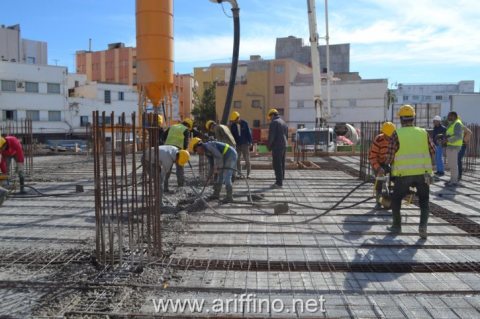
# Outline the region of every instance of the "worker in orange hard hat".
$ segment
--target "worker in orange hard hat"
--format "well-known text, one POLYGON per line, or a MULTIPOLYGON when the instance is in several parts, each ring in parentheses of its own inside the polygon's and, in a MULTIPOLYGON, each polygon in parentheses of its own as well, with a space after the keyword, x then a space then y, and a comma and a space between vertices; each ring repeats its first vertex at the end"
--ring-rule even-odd
POLYGON ((239 112, 234 111, 230 116, 230 130, 236 142, 237 148, 236 148, 238 156, 237 159, 237 177, 241 177, 242 168, 241 161, 242 155, 245 161, 247 174, 247 179, 249 176, 251 171, 250 156, 250 147, 253 143, 252 142, 252 137, 250 129, 248 123, 244 120, 240 118, 239 112))
POLYGON ((227 144, 228 144, 233 147, 236 147, 236 143, 234 138, 230 130, 227 126, 222 124, 218 124, 214 121, 212 120, 208 120, 205 126, 207 131, 214 133, 215 139, 220 142, 227 144))
POLYGON ((283 181, 285 177, 285 167, 286 153, 288 133, 288 127, 284 120, 281 118, 278 109, 273 108, 268 111, 267 115, 270 121, 268 136, 267 148, 272 151, 272 162, 276 178, 276 182, 272 186, 272 188, 283 188, 283 181))
MULTIPOLYGON (((391 122, 385 122, 382 126, 380 134, 376 136, 371 146, 369 153, 369 160, 372 167, 377 177, 390 171, 388 165, 385 164, 387 150, 392 135, 396 129, 396 125, 391 122)), ((382 207, 380 202, 383 183, 384 182, 378 181, 376 183, 376 202, 375 209, 379 209, 382 207)))

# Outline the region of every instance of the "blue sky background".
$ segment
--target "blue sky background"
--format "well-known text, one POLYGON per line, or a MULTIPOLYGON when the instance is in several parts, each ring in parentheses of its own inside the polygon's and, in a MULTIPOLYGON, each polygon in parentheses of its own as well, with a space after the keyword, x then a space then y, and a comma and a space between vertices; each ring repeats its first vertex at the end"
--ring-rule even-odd
MULTIPOLYGON (((363 78, 387 78, 390 84, 399 83, 454 82, 461 80, 476 80, 475 89, 479 91, 480 77, 480 0, 329 0, 330 33, 331 43, 351 43, 351 71, 358 71, 363 78)), ((131 46, 135 45, 135 0, 18 0, 9 2, 0 12, 0 23, 5 25, 20 24, 23 38, 46 41, 49 49, 49 64, 67 65, 71 73, 74 69, 74 52, 88 48, 88 39, 92 38, 94 50, 103 50, 111 42, 123 42, 131 46)), ((206 66, 213 62, 228 62, 231 58, 233 25, 231 18, 225 16, 231 14, 229 3, 222 6, 206 0, 175 0, 175 50, 176 72, 184 73, 193 72, 193 67, 206 66)), ((303 38, 308 44, 308 26, 305 0, 238 0, 241 11, 241 59, 253 54, 259 54, 264 58, 274 58, 275 38, 292 35, 303 38)), ((324 1, 317 0, 317 17, 320 37, 325 34, 324 15, 324 1)))

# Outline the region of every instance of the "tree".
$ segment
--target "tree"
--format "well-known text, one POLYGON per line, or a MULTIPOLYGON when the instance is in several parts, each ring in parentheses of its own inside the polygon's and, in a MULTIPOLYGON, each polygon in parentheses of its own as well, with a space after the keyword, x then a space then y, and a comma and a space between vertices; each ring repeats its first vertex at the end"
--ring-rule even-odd
POLYGON ((198 92, 194 90, 194 101, 195 105, 191 113, 194 117, 195 123, 198 127, 203 129, 207 121, 216 119, 216 100, 215 96, 216 92, 216 82, 213 82, 204 88, 204 91, 201 97, 199 96, 198 92))

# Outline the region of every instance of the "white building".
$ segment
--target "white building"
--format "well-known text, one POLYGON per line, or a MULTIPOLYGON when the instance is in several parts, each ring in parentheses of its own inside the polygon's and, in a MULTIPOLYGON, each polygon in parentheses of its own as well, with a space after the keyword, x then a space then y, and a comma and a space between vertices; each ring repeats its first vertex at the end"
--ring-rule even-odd
MULTIPOLYGON (((387 113, 385 106, 385 98, 388 86, 387 79, 375 79, 373 80, 358 80, 332 81, 331 88, 331 116, 328 123, 342 123, 344 122, 356 124, 365 121, 383 121, 387 113)), ((307 75, 297 75, 295 81, 291 84, 290 93, 290 111, 289 126, 295 128, 313 128, 315 125, 315 112, 313 100, 313 85, 312 74, 307 75)), ((326 86, 323 80, 322 87, 322 96, 325 106, 326 102, 326 86)))
POLYGON ((28 118, 32 119, 33 130, 34 134, 59 134, 68 133, 71 129, 70 123, 68 123, 66 113, 68 111, 67 90, 67 68, 56 66, 43 66, 20 63, 0 62, 0 121, 14 121, 28 118))
POLYGON ((474 81, 461 81, 457 83, 445 83, 411 84, 398 84, 397 88, 394 92, 396 97, 396 105, 409 104, 413 105, 418 104, 437 103, 441 104, 441 116, 446 116, 450 110, 451 107, 450 102, 450 97, 455 94, 464 93, 474 93, 474 81))
POLYGON ((462 121, 468 124, 480 124, 480 93, 473 93, 469 94, 455 94, 451 96, 451 111, 455 111, 461 117, 462 121))
POLYGON ((9 26, 0 25, 0 61, 18 62, 22 63, 44 65, 48 65, 47 44, 46 42, 22 39, 19 25, 9 26))
POLYGON ((69 91, 67 119, 72 126, 74 133, 81 134, 85 132, 85 127, 93 122, 92 115, 93 111, 105 112, 107 124, 111 123, 111 113, 114 112, 114 123, 120 123, 120 118, 123 111, 125 114, 125 124, 132 124, 131 113, 138 112, 138 94, 134 87, 128 85, 107 83, 91 82, 86 82, 86 75, 73 74, 69 77, 69 91))

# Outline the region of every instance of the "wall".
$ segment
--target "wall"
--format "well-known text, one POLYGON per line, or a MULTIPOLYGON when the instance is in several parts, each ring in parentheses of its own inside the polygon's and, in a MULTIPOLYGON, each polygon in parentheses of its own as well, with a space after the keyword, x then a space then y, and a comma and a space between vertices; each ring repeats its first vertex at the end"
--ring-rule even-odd
POLYGON ((473 93, 469 94, 456 94, 452 95, 451 100, 451 110, 457 112, 464 122, 468 124, 480 124, 480 93, 473 93))
POLYGON ((0 61, 5 61, 20 62, 21 56, 21 49, 20 28, 19 24, 14 26, 8 27, 0 26, 0 61))

